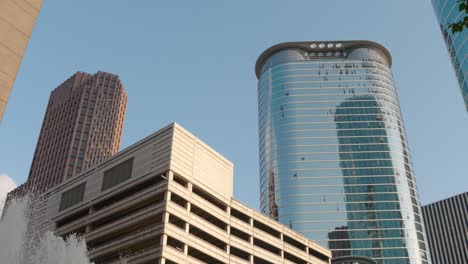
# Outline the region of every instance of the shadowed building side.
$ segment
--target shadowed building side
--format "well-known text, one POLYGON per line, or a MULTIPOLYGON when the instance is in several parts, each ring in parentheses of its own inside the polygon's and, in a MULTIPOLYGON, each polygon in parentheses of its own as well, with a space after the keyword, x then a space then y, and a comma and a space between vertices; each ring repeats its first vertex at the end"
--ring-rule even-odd
POLYGON ((340 257, 346 256, 350 256, 351 254, 350 250, 351 248, 349 236, 348 231, 348 226, 339 226, 341 227, 337 227, 332 231, 328 233, 328 248, 332 251, 333 255, 333 259, 340 257))
POLYGON ((444 264, 459 263, 468 263, 468 191, 461 194, 423 206, 422 209, 426 225, 426 229, 432 260, 436 263, 444 264))

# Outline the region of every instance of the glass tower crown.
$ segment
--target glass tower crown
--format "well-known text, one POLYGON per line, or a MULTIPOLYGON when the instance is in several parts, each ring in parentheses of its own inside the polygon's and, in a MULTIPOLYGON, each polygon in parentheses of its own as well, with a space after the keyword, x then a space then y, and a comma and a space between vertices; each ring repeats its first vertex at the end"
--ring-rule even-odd
POLYGON ((449 52, 460 87, 467 112, 468 110, 468 61, 467 57, 468 51, 468 29, 465 29, 461 32, 453 33, 449 27, 450 24, 462 20, 467 14, 459 10, 459 6, 460 2, 457 0, 432 0, 432 3, 447 47, 449 52))
POLYGON ((430 263, 415 180, 397 95, 391 71, 391 55, 382 45, 368 41, 335 41, 331 42, 299 42, 279 44, 268 49, 259 57, 256 66, 256 74, 259 79, 258 90, 261 206, 262 212, 331 249, 334 257, 353 256, 365 256, 373 259, 380 264, 430 263))

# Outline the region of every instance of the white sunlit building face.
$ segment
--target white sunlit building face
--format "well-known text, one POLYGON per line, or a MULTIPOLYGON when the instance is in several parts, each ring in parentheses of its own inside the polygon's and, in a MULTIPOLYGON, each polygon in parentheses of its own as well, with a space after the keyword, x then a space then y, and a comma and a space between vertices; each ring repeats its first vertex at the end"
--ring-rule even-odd
POLYGON ((339 42, 299 42, 279 44, 268 49, 258 58, 256 69, 258 78, 261 208, 262 212, 331 249, 334 257, 353 256, 366 256, 372 258, 378 263, 407 264, 430 263, 415 180, 397 95, 391 71, 391 55, 382 45, 367 41, 343 41, 339 42))
POLYGON ((30 241, 36 241, 47 231, 53 231, 55 235, 65 238, 72 234, 78 234, 85 238, 90 260, 97 264, 186 264, 239 264, 244 263, 267 264, 331 264, 331 252, 327 249, 245 205, 233 198, 233 164, 228 160, 179 125, 174 123, 163 128, 104 161, 45 192, 37 202, 30 219, 30 241))

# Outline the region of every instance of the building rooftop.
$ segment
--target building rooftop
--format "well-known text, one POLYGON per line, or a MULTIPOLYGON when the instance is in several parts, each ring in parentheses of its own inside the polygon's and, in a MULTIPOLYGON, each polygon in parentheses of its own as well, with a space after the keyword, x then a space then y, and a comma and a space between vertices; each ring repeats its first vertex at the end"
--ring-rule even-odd
POLYGON ((262 68, 265 62, 273 55, 278 52, 285 50, 292 49, 301 50, 307 52, 336 52, 349 53, 353 50, 359 48, 365 47, 366 48, 375 48, 382 52, 386 57, 390 67, 392 63, 392 59, 390 54, 388 50, 382 45, 375 42, 364 40, 352 40, 350 41, 317 41, 295 42, 287 42, 278 44, 271 47, 264 51, 258 58, 255 66, 255 70, 257 78, 260 78, 262 68))

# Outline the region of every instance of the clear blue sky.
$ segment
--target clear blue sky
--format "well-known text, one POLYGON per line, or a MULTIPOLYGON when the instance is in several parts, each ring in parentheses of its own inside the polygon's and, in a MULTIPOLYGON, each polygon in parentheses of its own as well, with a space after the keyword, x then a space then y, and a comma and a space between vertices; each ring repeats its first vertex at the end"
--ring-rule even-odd
POLYGON ((101 70, 119 74, 127 90, 129 98, 122 146, 126 147, 171 122, 176 121, 235 163, 235 197, 257 209, 259 204, 258 177, 257 83, 254 71, 254 64, 259 54, 272 45, 285 41, 366 39, 379 42, 389 49, 393 57, 393 70, 398 90, 422 203, 428 203, 468 190, 467 154, 468 146, 468 117, 430 1, 424 0, 395 0, 391 1, 357 0, 352 1, 322 0, 191 1, 115 0, 45 0, 0 128, 0 173, 7 173, 19 184, 26 180, 50 91, 76 71, 94 72, 101 70))

